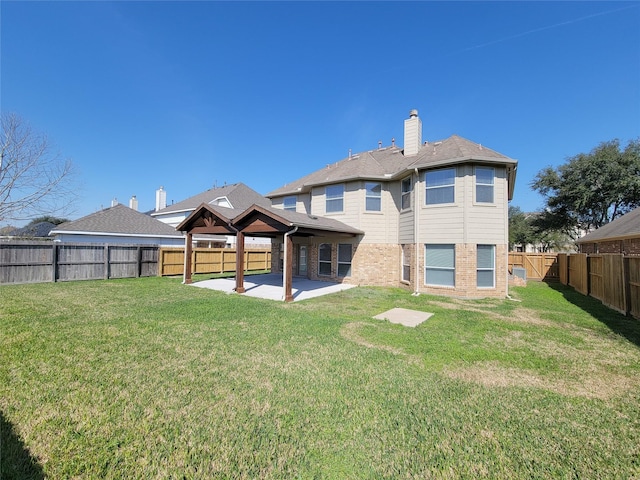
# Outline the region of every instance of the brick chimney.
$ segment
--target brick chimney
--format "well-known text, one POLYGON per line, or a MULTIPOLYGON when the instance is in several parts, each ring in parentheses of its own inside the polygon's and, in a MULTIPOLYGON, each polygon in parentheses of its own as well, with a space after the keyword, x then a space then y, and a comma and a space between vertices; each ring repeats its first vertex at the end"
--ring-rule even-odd
POLYGON ((422 124, 416 109, 412 109, 410 112, 410 117, 404 121, 404 156, 414 156, 419 152, 422 141, 422 124))

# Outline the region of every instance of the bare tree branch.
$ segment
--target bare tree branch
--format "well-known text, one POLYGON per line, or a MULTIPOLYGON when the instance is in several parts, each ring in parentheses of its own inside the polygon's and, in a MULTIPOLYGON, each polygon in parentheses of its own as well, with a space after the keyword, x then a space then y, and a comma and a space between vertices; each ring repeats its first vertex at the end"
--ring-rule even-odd
POLYGON ((51 145, 46 136, 33 131, 20 117, 12 113, 2 114, 0 138, 0 222, 12 220, 24 220, 39 215, 49 215, 69 213, 76 198, 76 194, 73 185, 74 170, 71 160, 61 158, 59 154, 52 152, 51 145))

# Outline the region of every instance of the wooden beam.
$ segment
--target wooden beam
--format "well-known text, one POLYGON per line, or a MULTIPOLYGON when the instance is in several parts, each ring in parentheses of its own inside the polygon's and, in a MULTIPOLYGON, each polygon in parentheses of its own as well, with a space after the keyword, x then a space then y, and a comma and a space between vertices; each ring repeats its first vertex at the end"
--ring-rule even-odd
POLYGON ((241 294, 245 293, 244 282, 244 271, 245 267, 244 262, 244 236, 243 232, 238 232, 236 239, 236 292, 241 294))
POLYGON ((285 277, 285 287, 284 298, 285 302, 292 302, 293 300, 292 290, 293 258, 293 241, 291 235, 285 235, 286 241, 285 249, 286 253, 286 257, 285 261, 286 267, 283 273, 285 277))
POLYGON ((188 232, 186 235, 185 244, 184 273, 184 284, 192 284, 192 259, 191 261, 192 253, 192 233, 188 232))

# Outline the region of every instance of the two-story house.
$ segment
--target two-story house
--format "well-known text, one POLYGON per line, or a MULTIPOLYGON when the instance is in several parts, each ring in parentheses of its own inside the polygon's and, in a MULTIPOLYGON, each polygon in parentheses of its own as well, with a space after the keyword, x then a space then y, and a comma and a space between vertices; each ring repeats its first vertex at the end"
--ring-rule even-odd
MULTIPOLYGON (((421 121, 415 109, 404 123, 404 148, 392 146, 351 155, 267 194, 275 209, 281 209, 284 217, 289 212, 305 213, 312 218, 330 218, 363 233, 350 236, 313 235, 293 236, 292 273, 315 279, 324 279, 362 285, 405 286, 416 292, 471 297, 503 297, 507 295, 508 273, 508 201, 512 199, 516 174, 517 161, 488 148, 455 135, 441 141, 423 142, 421 121)), ((280 235, 273 240, 273 259, 283 258, 284 237, 280 235)), ((275 261, 272 268, 277 271, 285 263, 275 261)))

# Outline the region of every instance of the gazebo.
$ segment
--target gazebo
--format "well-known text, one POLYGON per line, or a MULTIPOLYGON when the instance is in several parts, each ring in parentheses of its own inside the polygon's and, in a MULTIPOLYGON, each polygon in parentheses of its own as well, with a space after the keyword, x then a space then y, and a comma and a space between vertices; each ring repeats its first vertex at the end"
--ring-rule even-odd
POLYGON ((284 299, 287 303, 293 301, 292 289, 293 267, 293 237, 328 236, 338 236, 353 237, 363 234, 363 232, 334 219, 262 206, 255 204, 243 211, 202 203, 194 212, 175 228, 186 233, 185 248, 184 282, 192 283, 191 263, 193 235, 236 235, 236 293, 245 293, 244 282, 244 236, 276 238, 283 235, 284 241, 284 256, 283 277, 284 299))

